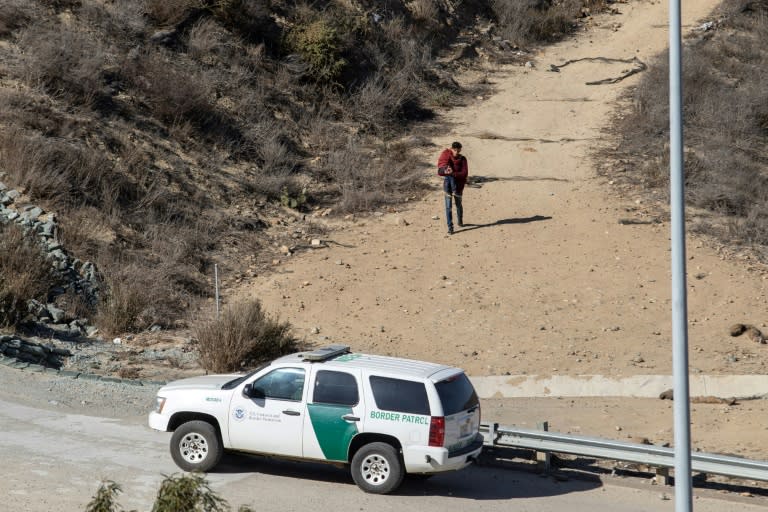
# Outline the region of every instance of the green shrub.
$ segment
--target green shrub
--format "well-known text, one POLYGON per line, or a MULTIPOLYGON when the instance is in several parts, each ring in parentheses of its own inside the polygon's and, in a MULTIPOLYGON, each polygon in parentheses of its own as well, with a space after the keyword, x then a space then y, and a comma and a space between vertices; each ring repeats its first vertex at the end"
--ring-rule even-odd
POLYGON ((259 300, 251 300, 235 304, 225 309, 219 319, 203 323, 196 329, 200 363, 206 370, 217 373, 237 371, 284 354, 294 352, 297 348, 296 342, 289 334, 290 324, 271 317, 265 313, 259 300))
POLYGON ((323 82, 334 82, 339 76, 348 63, 342 56, 342 42, 339 32, 327 21, 323 19, 318 19, 304 24, 300 24, 292 28, 285 37, 288 50, 299 54, 309 67, 309 73, 316 79, 323 82))

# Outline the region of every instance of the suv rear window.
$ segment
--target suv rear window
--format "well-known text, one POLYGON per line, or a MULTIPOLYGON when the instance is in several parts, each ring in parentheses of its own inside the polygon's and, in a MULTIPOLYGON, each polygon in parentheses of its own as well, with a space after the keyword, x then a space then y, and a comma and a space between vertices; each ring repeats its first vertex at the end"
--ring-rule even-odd
POLYGON ((473 386, 465 374, 460 374, 446 379, 435 384, 436 389, 440 397, 443 408, 443 415, 449 416, 471 408, 478 405, 479 401, 473 386))
POLYGON ((391 378, 375 376, 370 376, 370 382, 377 408, 382 410, 406 413, 411 414, 430 415, 430 409, 426 389, 424 383, 391 378))

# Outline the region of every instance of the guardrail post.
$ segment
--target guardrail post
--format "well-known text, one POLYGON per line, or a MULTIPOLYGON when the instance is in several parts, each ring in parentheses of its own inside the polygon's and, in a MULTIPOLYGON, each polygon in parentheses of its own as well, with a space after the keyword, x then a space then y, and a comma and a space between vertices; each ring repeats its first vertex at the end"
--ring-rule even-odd
POLYGON ((656 477, 656 482, 661 485, 668 486, 672 485, 672 479, 670 476, 670 468, 666 467, 661 467, 657 466, 655 469, 656 477))
MULTIPOLYGON (((547 451, 547 452, 536 451, 536 459, 541 470, 546 473, 550 472, 551 466, 551 453, 547 451)), ((536 429, 543 431, 548 431, 548 421, 544 421, 540 422, 537 422, 536 429)))

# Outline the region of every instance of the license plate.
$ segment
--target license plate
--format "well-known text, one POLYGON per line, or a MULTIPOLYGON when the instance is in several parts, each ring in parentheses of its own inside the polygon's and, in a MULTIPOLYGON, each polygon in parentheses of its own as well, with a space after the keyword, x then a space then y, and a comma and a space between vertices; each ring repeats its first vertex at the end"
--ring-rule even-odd
POLYGON ((470 417, 465 420, 464 420, 460 426, 460 437, 464 437, 470 434, 472 429, 472 418, 470 417))

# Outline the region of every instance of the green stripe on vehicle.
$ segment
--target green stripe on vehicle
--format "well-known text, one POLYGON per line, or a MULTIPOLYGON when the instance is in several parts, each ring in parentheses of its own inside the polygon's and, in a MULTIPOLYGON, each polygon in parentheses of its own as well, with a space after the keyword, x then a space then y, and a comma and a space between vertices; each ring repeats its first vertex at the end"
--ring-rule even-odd
POLYGON ((341 416, 352 415, 352 408, 344 405, 309 404, 308 407, 310 419, 317 439, 324 456, 327 460, 346 461, 351 440, 358 432, 356 424, 345 421, 341 416))

